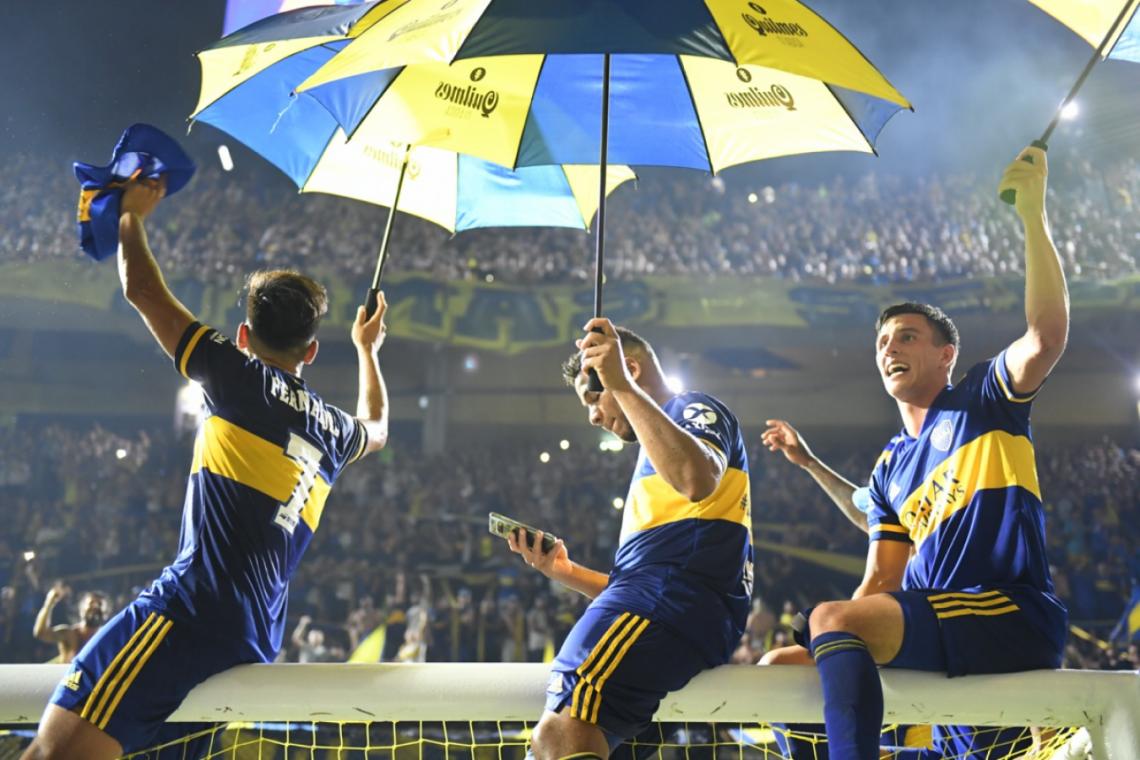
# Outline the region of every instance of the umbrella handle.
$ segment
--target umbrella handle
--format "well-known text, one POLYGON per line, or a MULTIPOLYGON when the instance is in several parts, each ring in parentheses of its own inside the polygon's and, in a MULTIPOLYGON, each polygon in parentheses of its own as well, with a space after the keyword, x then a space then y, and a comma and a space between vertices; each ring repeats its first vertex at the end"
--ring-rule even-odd
MULTIPOLYGON (((603 391, 604 387, 595 369, 591 368, 587 372, 588 379, 587 388, 587 392, 599 393, 603 391)), ((595 327, 590 332, 602 333, 603 329, 595 327)))
POLYGON ((368 291, 365 302, 366 320, 371 319, 377 310, 379 289, 375 287, 371 287, 368 291))
MULTIPOLYGON (((1016 201, 1016 190, 1012 189, 1006 189, 1000 193, 1000 199, 1007 204, 1014 205, 1016 201)), ((1048 147, 1044 141, 1038 139, 1033 141, 1031 145, 1044 151, 1047 151, 1048 147)), ((1031 156, 1024 156, 1022 160, 1032 164, 1033 160, 1031 156)))

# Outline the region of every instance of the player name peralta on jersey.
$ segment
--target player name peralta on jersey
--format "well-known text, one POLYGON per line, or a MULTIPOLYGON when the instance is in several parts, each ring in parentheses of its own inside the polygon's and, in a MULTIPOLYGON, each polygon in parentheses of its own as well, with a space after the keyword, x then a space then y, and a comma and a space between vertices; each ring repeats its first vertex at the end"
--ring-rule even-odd
POLYGON ((301 379, 246 355, 214 329, 195 323, 188 328, 173 356, 179 373, 202 384, 208 414, 197 435, 184 508, 178 557, 143 595, 228 638, 239 634, 250 656, 270 662, 280 649, 286 612, 288 583, 319 524, 329 489, 345 465, 361 457, 368 441, 363 425, 345 412, 323 402, 301 379))
POLYGON ((959 385, 945 387, 929 410, 918 438, 911 438, 904 431, 891 440, 871 474, 870 539, 912 542, 915 548, 904 578, 904 588, 962 590, 980 587, 1025 586, 1050 595, 1054 591, 1047 562, 1043 510, 1029 422, 1030 405, 1035 393, 1020 394, 1014 392, 1002 355, 972 367, 959 385))
POLYGON ((747 455, 738 420, 721 402, 703 393, 687 392, 671 398, 662 409, 677 425, 712 449, 724 462, 724 473, 715 492, 697 503, 680 494, 659 475, 643 449, 640 453, 624 506, 621 536, 608 591, 624 597, 627 608, 676 628, 683 634, 700 630, 711 620, 725 620, 723 637, 701 634, 701 645, 709 649, 710 657, 721 657, 722 648, 735 646, 747 618, 753 582, 753 550, 751 540, 751 506, 747 455), (699 625, 691 618, 705 617, 699 625))

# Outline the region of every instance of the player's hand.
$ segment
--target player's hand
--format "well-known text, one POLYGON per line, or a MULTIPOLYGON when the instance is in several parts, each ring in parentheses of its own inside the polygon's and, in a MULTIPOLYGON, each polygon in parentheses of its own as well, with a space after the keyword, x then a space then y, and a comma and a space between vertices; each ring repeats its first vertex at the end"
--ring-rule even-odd
POLYGON ((784 420, 770 419, 765 421, 768 427, 761 435, 762 443, 772 452, 781 451, 791 463, 803 467, 807 467, 815 460, 815 456, 796 429, 784 420))
POLYGON ((299 626, 303 627, 307 627, 311 625, 312 621, 312 616, 305 614, 307 615, 302 615, 299 619, 299 626))
POLYGON ((359 349, 374 353, 380 349, 386 337, 386 326, 384 319, 388 306, 383 292, 378 292, 376 299, 377 307, 371 318, 367 318, 365 306, 358 307, 357 314, 351 330, 351 338, 354 345, 359 349))
POLYGON ((528 545, 525 531, 517 529, 508 534, 507 539, 511 551, 520 555, 526 563, 548 577, 556 579, 567 576, 570 572, 572 567, 564 542, 559 538, 549 552, 545 552, 542 547, 543 531, 537 531, 532 545, 528 545))
POLYGON ((1016 193, 1015 209, 1023 221, 1039 217, 1044 214, 1048 169, 1046 151, 1030 146, 1023 150, 1015 160, 1008 165, 1003 174, 998 189, 999 195, 1006 190, 1013 189, 1016 193), (1033 162, 1026 161, 1025 158, 1030 158, 1033 162))
POLYGON ((610 320, 603 318, 593 318, 583 327, 587 332, 584 338, 576 341, 575 345, 580 349, 582 357, 582 371, 594 369, 598 374, 605 389, 613 391, 630 390, 633 382, 615 328, 610 320), (593 332, 596 328, 602 332, 593 332))
POLYGON ((166 191, 166 179, 163 175, 156 179, 149 179, 141 178, 132 180, 126 183, 120 203, 120 215, 132 213, 141 219, 145 219, 154 210, 165 195, 166 191))

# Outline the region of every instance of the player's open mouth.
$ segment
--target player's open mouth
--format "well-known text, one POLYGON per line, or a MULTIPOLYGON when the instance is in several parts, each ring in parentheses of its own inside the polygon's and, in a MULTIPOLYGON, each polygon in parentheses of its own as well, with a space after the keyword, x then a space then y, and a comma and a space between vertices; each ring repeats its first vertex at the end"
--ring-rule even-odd
POLYGON ((887 377, 890 377, 907 372, 909 370, 909 366, 901 363, 893 363, 887 366, 885 373, 887 377))

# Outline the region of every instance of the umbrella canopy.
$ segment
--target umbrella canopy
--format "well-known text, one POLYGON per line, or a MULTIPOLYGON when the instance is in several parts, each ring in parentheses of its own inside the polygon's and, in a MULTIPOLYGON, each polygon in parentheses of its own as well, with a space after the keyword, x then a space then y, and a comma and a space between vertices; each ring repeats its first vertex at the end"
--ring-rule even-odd
POLYGON ((662 165, 711 171, 764 158, 833 150, 872 152, 874 139, 890 117, 909 104, 849 42, 813 12, 793 0, 741 5, 747 13, 728 14, 726 2, 674 2, 667 8, 645 2, 527 3, 505 0, 448 3, 447 24, 417 14, 426 4, 412 0, 393 9, 384 3, 363 14, 350 33, 353 39, 298 88, 321 102, 349 134, 448 132, 436 145, 512 167, 600 160, 602 89, 610 85, 607 162, 631 165, 662 165))
POLYGON ((1122 11, 1129 15, 1134 14, 1140 0, 1030 0, 1031 3, 1067 27, 1096 49, 1108 39, 1103 55, 1109 58, 1121 58, 1127 60, 1140 61, 1140 22, 1134 18, 1129 26, 1114 24, 1122 11))

